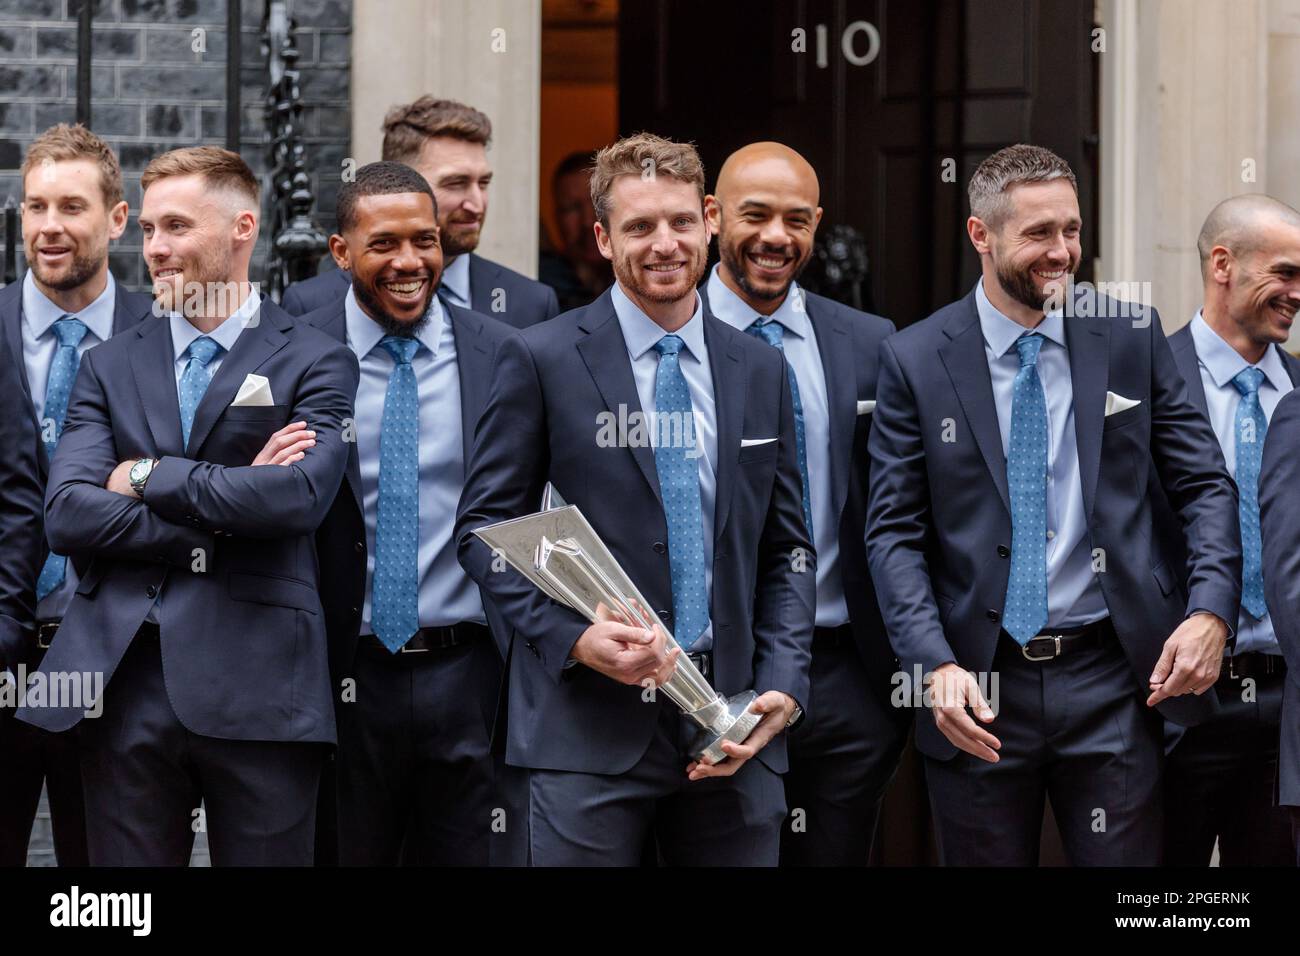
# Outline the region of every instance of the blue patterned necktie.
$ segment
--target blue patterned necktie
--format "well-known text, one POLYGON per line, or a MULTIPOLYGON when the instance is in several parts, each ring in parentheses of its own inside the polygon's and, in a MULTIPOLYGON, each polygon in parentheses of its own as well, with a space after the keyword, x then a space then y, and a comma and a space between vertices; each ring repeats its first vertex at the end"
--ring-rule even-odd
POLYGON ((388 381, 381 422, 379 486, 376 529, 375 569, 373 574, 371 624, 375 633, 392 654, 400 650, 418 630, 419 439, 418 394, 412 359, 420 344, 416 339, 389 335, 378 343, 393 357, 395 365, 388 381))
POLYGON ((1236 481, 1239 491, 1239 515, 1243 557, 1242 606, 1256 619, 1262 619, 1267 612, 1262 581, 1262 554, 1258 492, 1263 446, 1268 424, 1259 400, 1258 391, 1265 374, 1256 367, 1248 367, 1237 374, 1232 381, 1241 396, 1235 413, 1234 428, 1236 440, 1236 481))
POLYGON ((184 448, 188 448, 190 435, 196 411, 211 381, 213 374, 209 364, 223 349, 221 345, 206 335, 192 341, 186 351, 190 358, 180 378, 180 413, 184 448))
POLYGON ((1048 425, 1045 395, 1035 366, 1044 340, 1040 334, 1029 333, 1016 340, 1020 369, 1014 381, 1007 473, 1013 527, 1010 572, 1003 614, 1003 628, 1023 647, 1044 628, 1048 618, 1046 558, 1046 496, 1048 425))
MULTIPOLYGON (((806 435, 802 404, 796 375, 792 364, 787 362, 788 378, 792 396, 792 403, 795 419, 795 432, 798 461, 802 484, 802 505, 807 529, 810 539, 813 534, 813 524, 810 497, 810 486, 806 456, 806 435)), ((745 330, 750 334, 761 339, 779 350, 783 351, 784 326, 768 317, 759 317, 745 330)))
POLYGON ((661 441, 655 441, 655 460, 668 530, 668 546, 673 599, 673 636, 684 651, 689 651, 708 626, 709 611, 705 577, 702 510, 697 459, 699 454, 689 388, 679 365, 679 355, 685 341, 675 335, 666 335, 653 347, 660 356, 655 381, 655 435, 681 434, 685 440, 677 447, 661 441), (681 420, 682 428, 665 428, 659 419, 667 414, 669 422, 681 420))
MULTIPOLYGON (((48 377, 43 414, 42 431, 43 440, 48 456, 53 456, 57 442, 62 433, 72 387, 79 367, 78 347, 88 331, 87 327, 81 320, 65 315, 53 323, 52 329, 58 340, 58 344, 48 377)), ((38 577, 36 590, 37 600, 42 599, 63 583, 66 573, 66 557, 50 552, 38 577)))

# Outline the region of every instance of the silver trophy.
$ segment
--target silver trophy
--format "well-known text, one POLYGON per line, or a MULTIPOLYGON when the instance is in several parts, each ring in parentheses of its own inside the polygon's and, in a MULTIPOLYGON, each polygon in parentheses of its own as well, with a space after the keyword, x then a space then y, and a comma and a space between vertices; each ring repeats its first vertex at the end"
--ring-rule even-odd
MULTIPOLYGON (((679 646, 576 506, 565 504, 548 483, 540 512, 480 528, 474 533, 507 562, 558 603, 567 606, 594 623, 600 620, 596 608, 603 605, 631 626, 662 629, 667 636, 667 649, 679 646)), ((758 695, 752 690, 725 698, 712 688, 683 650, 668 681, 660 688, 700 729, 690 751, 698 759, 715 765, 727 757, 721 746, 724 741, 743 742, 763 716, 748 709, 758 695)))

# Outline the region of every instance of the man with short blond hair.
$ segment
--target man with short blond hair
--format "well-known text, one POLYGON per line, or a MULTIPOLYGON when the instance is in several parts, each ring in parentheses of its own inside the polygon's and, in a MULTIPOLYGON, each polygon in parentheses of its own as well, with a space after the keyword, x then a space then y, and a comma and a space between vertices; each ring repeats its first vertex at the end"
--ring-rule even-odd
POLYGON ((538 865, 636 865, 651 834, 669 865, 776 865, 784 806, 780 776, 788 767, 783 730, 797 721, 807 697, 816 564, 802 515, 790 390, 781 353, 709 316, 695 290, 707 258, 703 168, 693 146, 639 133, 599 152, 592 180, 599 248, 613 264, 616 283, 595 302, 502 342, 491 394, 479 425, 456 526, 461 562, 513 626, 513 646, 501 647, 510 664, 507 763, 528 768, 532 861, 538 865), (723 743, 726 758, 715 765, 693 759, 692 724, 664 694, 655 692, 678 664, 663 635, 614 619, 591 622, 556 604, 513 571, 501 569, 474 529, 536 511, 547 482, 582 512, 701 673, 725 696, 755 691, 750 709, 762 719, 743 744, 723 743), (650 432, 670 440, 602 440, 601 419, 632 415, 650 420, 650 432))
MULTIPOLYGON (((10 389, 0 395, 11 417, 29 416, 37 433, 34 480, 44 489, 81 357, 91 348, 149 315, 150 298, 124 290, 108 270, 109 246, 125 229, 127 214, 121 171, 116 156, 104 141, 84 127, 61 124, 44 131, 28 148, 22 166, 22 231, 28 271, 22 279, 0 290, 0 332, 18 367, 10 389)), ((13 719, 12 709, 0 709, 0 865, 23 865, 43 782, 48 794, 56 855, 61 865, 85 865, 87 859, 82 787, 74 734, 52 734, 13 719)), ((44 548, 43 520, 38 510, 33 531, 42 544, 40 564, 26 585, 34 588, 34 618, 21 622, 35 633, 0 650, 0 666, 36 671, 79 584, 78 562, 44 548)), ((5 550, 22 551, 20 530, 5 529, 5 550)))
POLYGON ((336 739, 313 536, 339 488, 347 458, 346 435, 358 378, 356 359, 345 347, 284 314, 249 282, 249 263, 259 228, 257 182, 238 155, 212 146, 163 153, 145 169, 139 219, 159 316, 88 354, 81 366, 46 498, 47 533, 54 546, 90 561, 41 671, 103 673, 96 720, 69 703, 20 709, 18 718, 51 731, 79 727, 92 865, 186 865, 200 818, 205 824, 214 865, 309 864, 312 859, 317 784, 325 748, 336 739))
MULTIPOLYGON (((492 137, 492 122, 480 111, 460 102, 424 95, 413 102, 392 107, 384 117, 382 159, 409 165, 424 175, 434 192, 446 260, 438 293, 446 303, 477 311, 519 328, 554 317, 559 312, 555 293, 547 286, 479 255, 476 251, 485 222, 493 172, 486 153, 492 137)), ((293 285, 284 293, 284 307, 292 314, 301 315, 343 298, 351 284, 346 270, 333 269, 293 285)))

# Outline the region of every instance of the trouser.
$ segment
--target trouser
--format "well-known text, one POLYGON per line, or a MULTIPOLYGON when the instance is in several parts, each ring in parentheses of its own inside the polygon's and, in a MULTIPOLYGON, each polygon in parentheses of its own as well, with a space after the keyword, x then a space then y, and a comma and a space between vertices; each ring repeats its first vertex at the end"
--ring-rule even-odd
POLYGON ((91 865, 187 866, 196 832, 206 829, 212 865, 311 865, 318 781, 325 748, 322 744, 218 739, 193 733, 181 725, 166 694, 158 639, 143 631, 134 638, 105 691, 101 717, 83 719, 78 727, 86 805, 89 852, 91 865))
POLYGON ((882 796, 896 769, 906 737, 907 720, 888 706, 888 688, 872 687, 849 626, 832 629, 817 628, 814 636, 808 716, 789 733, 790 770, 784 777, 784 791, 789 814, 781 831, 781 866, 864 866, 868 863, 882 796))
POLYGON ((991 724, 979 724, 1001 741, 996 764, 960 751, 950 760, 925 759, 941 864, 1037 866, 1045 798, 1050 798, 1067 858, 1074 865, 1157 865, 1161 858, 1162 816, 1161 810, 1162 722, 1155 710, 1147 707, 1109 622, 1103 622, 1101 639, 1046 661, 1029 661, 1008 634, 1001 635, 987 686, 997 715, 991 724), (993 676, 997 677, 997 695, 992 694, 993 676))
POLYGON ((693 760, 687 749, 693 732, 674 704, 661 697, 658 725, 645 754, 625 773, 608 775, 563 771, 531 769, 529 784, 529 818, 532 865, 540 866, 640 865, 648 838, 654 837, 661 858, 668 865, 774 866, 778 863, 781 824, 786 812, 781 778, 761 763, 761 756, 749 760, 732 776, 689 781, 685 767, 693 760))

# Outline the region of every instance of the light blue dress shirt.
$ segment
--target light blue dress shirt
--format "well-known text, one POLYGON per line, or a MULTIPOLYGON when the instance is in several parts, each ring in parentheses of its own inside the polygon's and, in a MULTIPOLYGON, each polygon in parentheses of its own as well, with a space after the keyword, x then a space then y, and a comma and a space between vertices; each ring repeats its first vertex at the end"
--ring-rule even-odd
MULTIPOLYGON (((829 408, 825 373, 813 325, 804 307, 803 290, 793 282, 784 300, 771 317, 784 328, 783 350, 798 383, 805 425, 805 448, 817 564, 817 598, 815 624, 819 627, 832 628, 848 623, 849 616, 838 563, 840 517, 833 512, 831 473, 829 408)), ((706 287, 713 315, 743 333, 760 315, 723 283, 716 264, 706 287)))
MULTIPOLYGON (((68 314, 42 293, 29 270, 23 278, 22 295, 23 322, 21 330, 24 367, 40 434, 44 434, 44 404, 50 368, 58 348, 58 340, 52 328, 53 323, 68 314)), ((116 303, 115 281, 110 272, 104 291, 80 313, 71 314, 87 326, 88 332, 77 347, 79 357, 93 346, 111 337, 116 303)), ((39 621, 60 620, 65 612, 78 584, 78 577, 72 562, 67 561, 64 582, 38 602, 35 615, 39 621)))
MULTIPOLYGON (((1211 424, 1217 436, 1230 474, 1236 476, 1236 444, 1235 415, 1241 396, 1231 380, 1250 364, 1209 326, 1198 310, 1190 325, 1211 424)), ((1276 347, 1269 347, 1256 367, 1265 375, 1257 395, 1266 419, 1270 422, 1277 404, 1294 387, 1283 360, 1276 347)), ((1281 654, 1269 614, 1258 620, 1243 608, 1240 612, 1236 630, 1235 654, 1254 652, 1281 654)))
MULTIPOLYGON (((446 626, 465 621, 486 624, 480 592, 459 564, 453 530, 458 502, 465 478, 460 380, 453 328, 436 295, 431 300, 429 321, 416 337, 421 344, 412 359, 419 397, 419 479, 418 610, 420 627, 446 626)), ((354 407, 367 552, 366 582, 361 634, 371 634, 372 590, 379 491, 381 424, 386 393, 395 362, 389 351, 378 346, 386 332, 361 309, 351 288, 344 297, 347 342, 360 363, 360 379, 354 407)))
MULTIPOLYGON (((1091 547, 1082 492, 1074 414, 1072 379, 1062 314, 1058 311, 1048 314, 1034 330, 1045 338, 1036 364, 1047 404, 1048 422, 1047 534, 1048 628, 1074 629, 1108 617, 1104 595, 1093 571, 1091 547)), ((987 298, 980 279, 975 293, 998 419, 1004 457, 1008 454, 1014 380, 1020 367, 1015 341, 1030 330, 999 312, 987 298)))
MULTIPOLYGON (((466 253, 457 256, 443 271, 440 282, 440 290, 445 294, 450 294, 451 301, 455 304, 465 308, 474 309, 471 301, 470 264, 470 255, 466 253)), ((486 311, 486 309, 480 309, 476 311, 486 311)))
POLYGON ((186 352, 192 342, 205 334, 222 346, 223 351, 217 353, 208 366, 214 380, 222 363, 234 346, 239 336, 260 307, 261 295, 252 291, 240 307, 211 332, 205 333, 194 327, 182 314, 175 312, 168 314, 174 354, 174 371, 179 402, 180 380, 190 360, 186 352))
MULTIPOLYGON (((689 321, 674 333, 684 341, 686 347, 679 356, 679 366, 687 383, 693 408, 696 441, 702 452, 697 459, 700 484, 706 588, 711 603, 712 569, 716 496, 717 424, 713 379, 705 344, 702 304, 696 293, 696 308, 689 321)), ((667 332, 637 307, 616 282, 612 288, 613 304, 626 346, 642 411, 647 417, 647 434, 657 433, 649 424, 655 408, 655 385, 659 357, 653 347, 667 332)), ((712 622, 691 649, 693 653, 710 650, 712 645, 712 622)))

